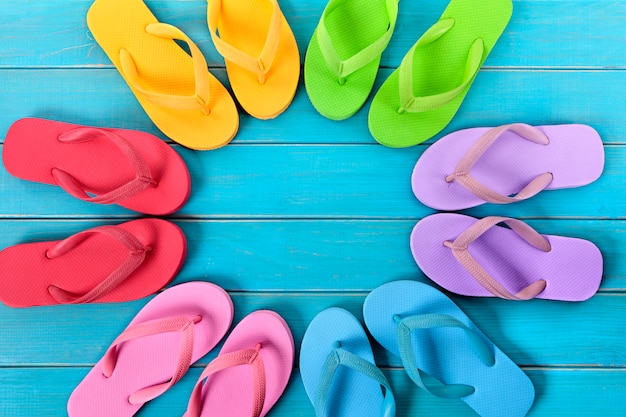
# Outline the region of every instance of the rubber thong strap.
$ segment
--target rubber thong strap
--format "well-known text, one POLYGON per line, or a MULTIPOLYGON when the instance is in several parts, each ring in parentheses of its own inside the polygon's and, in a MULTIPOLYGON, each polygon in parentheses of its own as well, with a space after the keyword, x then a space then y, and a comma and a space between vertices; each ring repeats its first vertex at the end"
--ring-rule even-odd
POLYGON ((505 125, 489 130, 475 142, 458 163, 453 174, 446 177, 446 182, 450 183, 456 181, 468 190, 478 197, 488 202, 498 204, 505 204, 525 200, 537 194, 548 186, 552 181, 553 175, 548 172, 539 175, 535 178, 514 196, 510 197, 499 193, 486 186, 471 176, 470 171, 482 156, 493 144, 498 139, 506 132, 510 131, 515 133, 519 136, 532 142, 545 146, 549 144, 549 139, 545 134, 535 127, 525 124, 513 124, 505 125))
POLYGON ((345 60, 342 60, 334 47, 332 39, 326 27, 326 17, 346 3, 345 0, 330 0, 323 13, 316 29, 320 50, 330 70, 338 77, 341 84, 345 83, 345 78, 374 60, 382 54, 390 40, 394 30, 398 13, 398 0, 385 0, 389 24, 387 31, 379 38, 366 47, 345 60))
POLYGON ((207 0, 208 4, 207 15, 208 25, 213 42, 218 52, 227 60, 253 73, 257 74, 259 83, 264 84, 266 79, 266 75, 269 71, 274 61, 280 40, 282 21, 282 13, 278 4, 277 0, 255 0, 258 1, 269 1, 272 6, 272 13, 266 38, 262 51, 258 57, 253 57, 229 44, 219 37, 217 27, 221 16, 222 0, 207 0))
POLYGON ((437 397, 448 399, 458 399, 473 394, 475 390, 474 386, 461 384, 445 384, 436 378, 422 370, 416 360, 411 342, 411 332, 418 330, 425 330, 439 328, 456 328, 463 331, 479 359, 487 366, 493 366, 495 362, 495 357, 491 347, 479 334, 452 316, 441 314, 421 314, 402 318, 395 314, 393 318, 397 325, 396 335, 402 361, 408 375, 416 384, 437 397))
POLYGON ((466 64, 461 82, 457 87, 443 93, 427 96, 418 97, 414 95, 413 88, 413 62, 414 54, 416 49, 430 44, 444 35, 454 26, 455 22, 454 18, 447 18, 439 21, 426 31, 418 41, 413 46, 404 57, 399 67, 399 90, 401 105, 397 113, 403 113, 406 111, 412 113, 422 112, 438 108, 448 103, 458 96, 471 82, 478 72, 482 63, 485 49, 484 43, 481 38, 476 39, 472 44, 468 52, 466 64))
POLYGON ((317 417, 324 417, 326 414, 326 407, 330 393, 330 390, 333 378, 339 366, 345 366, 362 374, 372 379, 384 388, 384 401, 382 406, 381 415, 384 417, 394 417, 396 408, 395 401, 392 390, 386 378, 379 368, 368 361, 342 348, 340 342, 335 342, 335 347, 328 355, 321 371, 319 382, 315 398, 315 408, 317 417))
POLYGON ((128 401, 134 405, 142 404, 155 398, 163 393, 180 380, 187 371, 191 363, 193 350, 194 330, 195 324, 201 321, 201 316, 197 316, 193 319, 189 319, 185 317, 172 317, 148 321, 129 326, 126 330, 119 335, 108 349, 102 360, 102 370, 104 377, 109 378, 113 374, 117 361, 117 347, 121 344, 136 339, 158 334, 173 332, 180 332, 181 336, 180 351, 176 367, 170 380, 165 382, 144 388, 130 395, 128 401))
POLYGON ((526 300, 534 298, 546 288, 546 281, 541 279, 534 282, 516 294, 512 294, 486 271, 473 257, 468 250, 469 245, 492 227, 499 223, 504 222, 519 236, 530 245, 544 252, 548 252, 552 249, 549 241, 524 222, 514 219, 504 217, 492 216, 477 221, 457 237, 453 242, 445 240, 444 245, 451 249, 455 258, 484 288, 497 297, 512 300, 526 300))
POLYGON ((142 264, 145 259, 147 252, 151 251, 151 247, 144 245, 134 236, 126 230, 117 226, 100 226, 73 235, 59 242, 53 247, 46 252, 46 257, 51 260, 64 255, 79 245, 90 235, 96 233, 105 235, 124 245, 128 250, 128 255, 124 261, 113 271, 97 285, 86 293, 81 295, 74 294, 51 284, 48 288, 50 294, 59 304, 75 304, 88 303, 100 298, 109 293, 118 286, 127 278, 142 264))
POLYGON ((133 89, 141 94, 147 99, 156 104, 164 107, 181 110, 190 110, 201 109, 205 115, 210 114, 209 101, 210 94, 209 90, 210 78, 206 62, 202 53, 192 40, 179 29, 171 25, 160 23, 148 24, 145 29, 147 33, 160 38, 180 40, 186 42, 190 50, 194 68, 195 84, 195 90, 194 95, 186 96, 166 94, 149 90, 143 87, 143 84, 132 55, 125 49, 120 49, 120 56, 121 70, 126 80, 133 89))
POLYGON ((153 180, 148 166, 138 150, 128 141, 122 137, 110 131, 88 127, 81 127, 65 132, 58 136, 57 140, 62 143, 69 144, 81 143, 93 140, 102 139, 109 140, 121 151, 130 163, 136 173, 135 178, 124 184, 103 194, 91 197, 80 182, 68 173, 58 168, 52 168, 51 172, 56 184, 73 197, 86 201, 102 204, 114 204, 136 195, 149 187, 156 187, 157 182, 153 180))
POLYGON ((223 354, 219 355, 208 365, 200 376, 192 392, 188 406, 186 417, 200 417, 202 409, 202 394, 203 382, 212 374, 233 367, 243 365, 249 365, 252 371, 253 389, 253 399, 252 417, 259 417, 263 409, 265 398, 266 382, 264 365, 261 352, 262 345, 259 343, 252 349, 246 349, 223 354))

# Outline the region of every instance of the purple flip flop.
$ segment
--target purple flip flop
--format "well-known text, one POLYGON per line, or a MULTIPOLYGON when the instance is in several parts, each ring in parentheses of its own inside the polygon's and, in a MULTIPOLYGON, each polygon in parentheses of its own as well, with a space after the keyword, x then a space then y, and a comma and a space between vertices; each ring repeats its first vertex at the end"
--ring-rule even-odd
POLYGON ((438 210, 459 210, 476 206, 487 202, 499 204, 511 203, 529 198, 543 190, 578 187, 589 184, 600 177, 604 164, 604 151, 602 141, 598 133, 591 126, 576 124, 533 127, 525 124, 511 124, 493 128, 474 128, 457 131, 442 138, 427 149, 416 164, 412 176, 412 186, 415 196, 425 205, 438 210))
POLYGON ((603 272, 603 261, 601 251, 591 242, 581 239, 549 235, 541 235, 525 223, 518 220, 502 217, 487 217, 479 220, 469 216, 450 213, 440 213, 423 218, 413 229, 410 240, 413 257, 423 272, 432 280, 449 291, 465 296, 497 297, 515 300, 525 300, 533 298, 568 301, 583 301, 595 294, 599 287, 603 272), (506 223, 510 228, 494 226, 499 223, 506 223))

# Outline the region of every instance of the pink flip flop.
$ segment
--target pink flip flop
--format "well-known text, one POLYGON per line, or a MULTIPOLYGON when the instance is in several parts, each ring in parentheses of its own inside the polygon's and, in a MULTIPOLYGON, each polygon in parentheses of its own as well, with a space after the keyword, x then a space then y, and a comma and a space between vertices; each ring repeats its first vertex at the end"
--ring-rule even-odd
POLYGON ((229 295, 221 288, 213 284, 204 282, 189 282, 172 287, 158 295, 143 308, 111 345, 102 358, 75 389, 69 399, 67 408, 69 417, 100 417, 104 416, 127 417, 134 416, 144 403, 162 394, 177 382, 187 371, 190 365, 208 353, 222 338, 232 323, 233 305, 229 295))
POLYGON ((291 374, 294 358, 294 341, 290 330, 284 319, 274 312, 265 310, 258 310, 245 317, 235 328, 225 342, 218 356, 205 368, 192 392, 185 417, 207 417, 211 416, 230 417, 239 417, 243 416, 264 417, 283 394, 291 374))
POLYGON ((101 226, 83 231, 63 240, 20 244, 5 249, 0 252, 0 301, 12 307, 23 307, 62 304, 97 303, 129 301, 141 298, 156 292, 172 280, 182 265, 186 255, 186 239, 181 229, 173 223, 158 219, 141 219, 114 226, 101 226))
POLYGON ((418 265, 429 278, 449 291, 466 296, 497 297, 514 300, 524 300, 535 298, 568 301, 583 301, 595 294, 599 287, 603 272, 603 260, 601 252, 593 243, 581 239, 549 235, 541 235, 522 221, 503 217, 487 217, 480 220, 464 215, 449 213, 440 213, 423 218, 414 228, 410 239, 413 256, 418 265), (499 223, 506 223, 511 229, 494 226, 499 223))
POLYGON ((187 201, 190 191, 190 176, 185 164, 178 154, 166 143, 157 137, 143 132, 119 129, 104 129, 33 118, 17 120, 10 128, 6 136, 2 158, 7 171, 20 179, 59 186, 69 194, 81 200, 104 204, 117 204, 128 209, 148 214, 163 215, 175 212, 187 201))
POLYGON ((595 181, 602 174, 604 163, 604 151, 600 135, 590 126, 577 124, 533 127, 525 124, 512 124, 493 128, 474 128, 457 131, 442 138, 427 149, 416 164, 412 176, 412 186, 415 196, 425 205, 438 210, 459 210, 476 206, 487 202, 499 204, 511 203, 529 198, 544 190, 579 187, 595 181))

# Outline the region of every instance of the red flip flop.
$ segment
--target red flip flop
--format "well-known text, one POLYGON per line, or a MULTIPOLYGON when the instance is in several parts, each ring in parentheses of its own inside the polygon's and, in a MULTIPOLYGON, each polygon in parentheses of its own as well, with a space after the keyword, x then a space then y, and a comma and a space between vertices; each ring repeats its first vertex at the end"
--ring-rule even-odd
POLYGON ((0 301, 11 307, 23 307, 62 304, 97 303, 130 301, 144 297, 156 292, 172 280, 182 265, 186 255, 186 239, 181 229, 173 223, 159 219, 140 219, 114 226, 101 226, 83 231, 63 240, 20 244, 5 249, 0 252, 0 301))
POLYGON ((163 215, 175 212, 187 201, 190 191, 190 176, 185 164, 178 154, 166 143, 157 137, 146 133, 132 130, 95 128, 36 118, 25 118, 17 121, 11 126, 6 136, 2 156, 7 172, 21 179, 59 186, 71 195, 82 200, 103 204, 117 204, 128 209, 148 214, 163 215))

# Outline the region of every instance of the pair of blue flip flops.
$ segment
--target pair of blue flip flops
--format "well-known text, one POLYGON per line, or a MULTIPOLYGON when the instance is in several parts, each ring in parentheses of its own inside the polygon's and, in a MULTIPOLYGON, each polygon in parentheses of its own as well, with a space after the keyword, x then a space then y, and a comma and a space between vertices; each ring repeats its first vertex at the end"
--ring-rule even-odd
MULTIPOLYGON (((367 296, 363 308, 365 324, 372 335, 383 347, 400 358, 407 373, 413 382, 430 393, 441 398, 463 400, 481 417, 500 416, 514 417, 526 415, 534 400, 534 387, 523 371, 484 335, 460 309, 444 294, 432 287, 415 281, 397 281, 380 286, 367 296)), ((390 384, 375 363, 370 343, 361 323, 348 311, 338 308, 330 308, 319 313, 307 328, 302 343, 300 357, 300 369, 306 392, 315 408, 317 417, 338 417, 395 416, 395 402, 390 384)))

